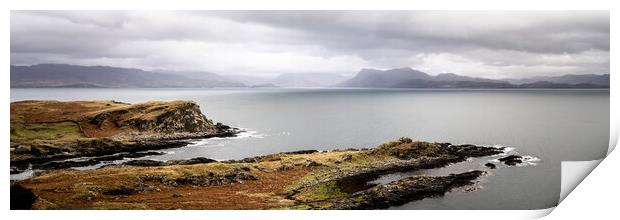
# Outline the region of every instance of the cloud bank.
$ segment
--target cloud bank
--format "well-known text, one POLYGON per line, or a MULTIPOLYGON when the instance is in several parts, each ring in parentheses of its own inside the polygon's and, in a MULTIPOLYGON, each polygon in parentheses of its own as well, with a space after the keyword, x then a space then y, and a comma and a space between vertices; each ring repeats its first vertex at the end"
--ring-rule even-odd
POLYGON ((148 69, 198 70, 233 75, 273 76, 281 73, 314 72, 352 75, 362 68, 387 68, 410 67, 433 74, 451 72, 465 75, 491 78, 545 76, 568 74, 609 74, 610 19, 608 11, 11 11, 11 64, 26 65, 45 63, 64 63, 80 65, 104 65, 148 69))

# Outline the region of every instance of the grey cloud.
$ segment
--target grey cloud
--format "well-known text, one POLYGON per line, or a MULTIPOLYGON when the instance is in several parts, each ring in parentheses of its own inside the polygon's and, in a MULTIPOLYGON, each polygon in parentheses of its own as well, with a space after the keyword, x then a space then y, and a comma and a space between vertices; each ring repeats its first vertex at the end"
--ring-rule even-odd
POLYGON ((93 64, 158 69, 163 68, 201 70, 230 74, 272 75, 281 72, 325 72, 351 74, 361 68, 390 68, 408 66, 436 73, 446 71, 476 76, 507 77, 536 74, 609 73, 609 11, 175 11, 171 12, 129 11, 12 11, 11 16, 11 64, 34 64, 42 62, 65 62, 77 64, 93 64))
POLYGON ((581 11, 564 12, 560 11, 546 12, 523 11, 509 12, 495 12, 393 11, 318 11, 311 14, 305 11, 259 11, 250 13, 234 12, 215 12, 220 15, 247 22, 258 22, 306 31, 314 34, 313 38, 337 45, 355 48, 362 46, 382 46, 418 48, 422 47, 423 49, 438 48, 479 46, 497 49, 510 49, 537 52, 549 52, 553 53, 576 52, 591 49, 609 50, 609 14, 605 12, 581 11), (343 38, 351 40, 342 42, 338 40, 343 38))

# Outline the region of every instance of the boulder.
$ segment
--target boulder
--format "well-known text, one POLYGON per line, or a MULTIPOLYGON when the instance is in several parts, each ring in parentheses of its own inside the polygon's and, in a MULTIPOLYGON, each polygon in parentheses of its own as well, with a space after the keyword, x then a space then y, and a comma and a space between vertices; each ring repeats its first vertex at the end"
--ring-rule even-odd
POLYGON ((522 160, 522 156, 516 155, 512 155, 498 159, 499 161, 504 163, 505 164, 510 166, 514 166, 523 162, 522 160))
POLYGON ((215 127, 219 130, 227 130, 231 129, 231 127, 227 125, 222 124, 222 123, 219 122, 215 124, 215 127))
POLYGON ((31 152, 31 148, 30 146, 22 145, 17 145, 14 152, 20 154, 29 153, 31 152))
POLYGON ((315 162, 317 161, 309 161, 305 163, 304 166, 305 167, 314 167, 319 166, 322 164, 315 162))
POLYGON ((350 154, 346 154, 342 156, 342 161, 351 161, 352 159, 352 155, 350 154))
POLYGON ((161 161, 149 160, 131 160, 133 161, 128 161, 123 163, 123 165, 138 166, 143 167, 162 166, 165 164, 165 163, 161 161))
POLYGON ((496 167, 496 165, 492 163, 487 163, 483 165, 487 167, 490 169, 495 169, 496 167))
POLYGON ((398 142, 403 143, 410 143, 414 141, 410 138, 406 137, 400 137, 398 140, 398 142))
POLYGON ((494 155, 499 154, 503 152, 503 148, 497 148, 478 146, 469 144, 465 144, 463 145, 451 145, 447 148, 446 149, 452 154, 467 158, 468 157, 478 157, 494 155))

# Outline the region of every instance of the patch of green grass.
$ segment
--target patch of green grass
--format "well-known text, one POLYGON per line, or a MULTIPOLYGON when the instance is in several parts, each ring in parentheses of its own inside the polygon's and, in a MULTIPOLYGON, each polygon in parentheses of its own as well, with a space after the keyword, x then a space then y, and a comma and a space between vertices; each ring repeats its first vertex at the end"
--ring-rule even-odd
POLYGON ((408 159, 420 157, 425 156, 429 156, 433 157, 442 154, 441 150, 436 143, 432 143, 420 141, 411 141, 410 139, 406 139, 401 141, 395 142, 389 142, 381 145, 377 148, 372 151, 375 154, 383 154, 396 157, 402 159, 408 159))
POLYGON ((100 187, 90 182, 80 182, 82 183, 77 183, 73 185, 73 189, 72 190, 73 193, 72 197, 78 199, 85 199, 90 196, 93 196, 90 194, 100 191, 101 189, 100 187))
POLYGON ((69 140, 81 138, 85 137, 76 123, 72 122, 60 122, 56 123, 46 123, 24 124, 11 124, 10 133, 11 139, 22 140, 69 140))
POLYGON ((295 196, 297 200, 306 201, 310 202, 313 201, 319 201, 336 198, 344 198, 349 194, 343 193, 337 185, 335 181, 330 181, 323 183, 319 184, 303 189, 300 193, 295 196))
POLYGON ((323 180, 328 179, 343 172, 349 171, 353 171, 393 161, 398 159, 388 155, 382 154, 376 154, 365 152, 347 152, 346 154, 351 155, 351 160, 343 161, 337 164, 332 162, 328 163, 321 163, 326 166, 323 166, 315 169, 308 173, 285 188, 285 192, 292 192, 292 191, 323 180))

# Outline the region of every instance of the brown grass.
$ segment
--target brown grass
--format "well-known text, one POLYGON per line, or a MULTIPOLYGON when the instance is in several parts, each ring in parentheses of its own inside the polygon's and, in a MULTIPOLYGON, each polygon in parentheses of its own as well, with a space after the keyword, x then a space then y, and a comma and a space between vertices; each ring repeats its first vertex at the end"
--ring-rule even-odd
POLYGON ((123 204, 131 204, 147 209, 198 209, 221 210, 256 209, 270 209, 283 207, 292 205, 293 201, 286 199, 281 194, 286 186, 290 184, 295 180, 304 175, 306 171, 301 169, 295 169, 281 172, 267 173, 263 173, 259 176, 259 180, 251 181, 246 181, 242 183, 233 183, 229 185, 206 187, 184 186, 172 188, 167 188, 159 192, 137 194, 122 198, 100 201, 93 204, 93 208, 102 208, 106 209, 112 207, 126 208, 123 204))
POLYGON ((250 180, 218 186, 205 186, 181 185, 176 187, 166 186, 162 184, 154 184, 160 191, 142 192, 123 196, 101 194, 104 190, 134 185, 138 175, 162 173, 173 176, 185 173, 198 173, 208 170, 214 172, 230 172, 231 167, 238 165, 216 164, 209 164, 147 168, 134 167, 110 168, 87 171, 60 171, 21 182, 23 186, 33 190, 40 198, 35 204, 34 209, 270 209, 284 207, 293 205, 291 201, 286 199, 282 194, 286 187, 309 171, 302 169, 294 169, 278 172, 255 172, 259 180, 250 180), (88 200, 89 191, 96 192, 96 196, 88 200))
POLYGON ((122 166, 83 171, 55 171, 25 180, 17 182, 41 197, 35 204, 34 209, 283 209, 292 208, 299 209, 310 208, 303 204, 346 196, 333 182, 334 178, 349 172, 353 172, 401 161, 399 158, 404 154, 417 153, 413 157, 427 156, 434 154, 439 145, 425 142, 398 141, 385 144, 373 149, 361 150, 341 150, 303 154, 290 154, 284 153, 267 155, 255 162, 217 162, 205 164, 152 167, 140 167, 122 166), (244 179, 239 182, 224 182, 216 184, 188 184, 176 181, 185 177, 218 176, 227 176, 241 173, 259 178, 256 180, 244 179), (106 194, 111 191, 121 191, 130 188, 132 193, 106 194))
POLYGON ((135 104, 122 103, 113 101, 67 101, 69 102, 47 100, 43 101, 37 101, 32 100, 24 101, 12 102, 10 106, 11 137, 12 143, 19 144, 22 142, 29 142, 33 140, 41 140, 41 136, 34 134, 36 129, 48 131, 46 139, 51 140, 54 136, 63 137, 74 137, 73 139, 84 137, 94 138, 109 137, 122 133, 134 131, 130 128, 120 127, 115 123, 119 121, 133 119, 138 119, 151 120, 173 108, 189 103, 189 101, 172 101, 168 102, 160 101, 153 101, 135 104), (89 119, 97 115, 107 113, 111 114, 120 113, 109 117, 113 120, 106 120, 100 125, 89 123, 89 119), (73 129, 59 130, 53 128, 58 126, 58 123, 73 123, 79 126, 77 130, 73 129), (13 135, 22 131, 22 136, 13 135), (31 137, 25 134, 33 134, 31 137))
POLYGON ((130 104, 121 103, 110 101, 75 101, 71 102, 49 101, 21 101, 17 102, 11 102, 10 109, 11 123, 45 123, 71 121, 80 121, 87 114, 91 112, 106 109, 123 106, 127 106, 130 104))

